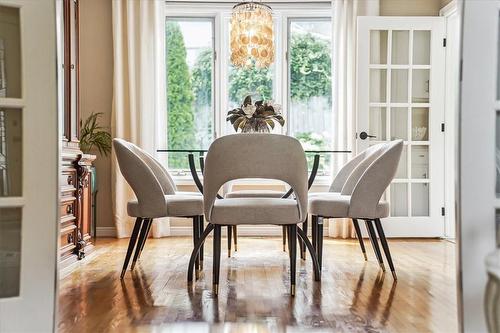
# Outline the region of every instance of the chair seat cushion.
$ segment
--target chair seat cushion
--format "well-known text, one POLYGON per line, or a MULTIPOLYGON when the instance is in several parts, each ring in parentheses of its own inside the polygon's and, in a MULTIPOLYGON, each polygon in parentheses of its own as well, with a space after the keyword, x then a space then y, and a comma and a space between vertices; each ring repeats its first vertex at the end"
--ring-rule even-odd
POLYGON ((224 196, 227 198, 259 198, 257 197, 264 198, 281 198, 285 193, 280 191, 266 190, 241 190, 237 191, 233 191, 229 192, 224 196))
POLYGON ((211 213, 210 222, 214 224, 232 225, 247 224, 273 224, 278 225, 295 224, 300 223, 299 210, 296 200, 290 199, 266 198, 228 198, 224 199, 216 200, 211 213))
POLYGON ((203 196, 199 195, 181 195, 178 194, 174 195, 165 195, 165 199, 167 204, 167 211, 161 216, 142 216, 139 207, 138 201, 136 200, 129 201, 127 205, 127 211, 129 216, 136 217, 148 217, 152 218, 163 217, 186 217, 202 215, 203 213, 203 196))
POLYGON ((323 193, 320 195, 311 196, 309 199, 309 205, 308 210, 310 214, 315 215, 332 218, 348 218, 346 217, 355 218, 386 218, 389 214, 389 204, 383 200, 379 202, 376 208, 374 216, 350 216, 349 211, 351 196, 343 195, 339 193, 331 192, 329 193, 323 193))

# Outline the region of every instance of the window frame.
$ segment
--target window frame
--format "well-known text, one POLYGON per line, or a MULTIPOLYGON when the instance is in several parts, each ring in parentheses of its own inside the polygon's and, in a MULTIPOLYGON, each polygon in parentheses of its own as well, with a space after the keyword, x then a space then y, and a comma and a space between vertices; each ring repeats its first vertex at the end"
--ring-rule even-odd
MULTIPOLYGON (((213 104, 212 108, 214 112, 213 119, 213 139, 229 134, 225 132, 226 124, 226 115, 229 105, 228 101, 229 47, 229 21, 232 11, 233 4, 225 3, 199 3, 179 2, 175 3, 165 2, 165 19, 180 19, 201 18, 213 20, 214 34, 214 55, 212 91, 213 104)), ((289 110, 290 102, 289 93, 290 89, 289 74, 289 62, 288 51, 290 33, 289 29, 291 20, 300 19, 308 20, 323 19, 332 19, 332 10, 330 2, 317 2, 313 3, 297 3, 287 4, 277 3, 272 5, 275 24, 275 46, 276 50, 275 75, 273 90, 276 101, 282 105, 282 112, 287 124, 281 129, 280 134, 289 134, 289 110)), ((317 182, 326 184, 330 182, 331 176, 318 175, 317 182)), ((186 178, 182 175, 179 180, 186 178)), ((330 173, 334 170, 332 165, 330 173)))

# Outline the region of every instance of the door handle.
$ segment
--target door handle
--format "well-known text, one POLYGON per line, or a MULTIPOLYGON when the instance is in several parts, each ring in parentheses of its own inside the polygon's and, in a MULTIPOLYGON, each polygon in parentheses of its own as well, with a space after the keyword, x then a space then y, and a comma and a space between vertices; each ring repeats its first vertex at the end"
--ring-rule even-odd
POLYGON ((376 138, 376 136, 367 134, 367 133, 363 131, 363 132, 360 133, 359 136, 360 139, 364 140, 368 138, 376 138))

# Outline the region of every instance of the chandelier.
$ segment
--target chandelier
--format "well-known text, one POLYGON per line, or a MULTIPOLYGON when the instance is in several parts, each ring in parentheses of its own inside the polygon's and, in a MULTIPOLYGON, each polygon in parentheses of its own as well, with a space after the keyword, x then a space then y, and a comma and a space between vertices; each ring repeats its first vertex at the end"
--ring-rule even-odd
POLYGON ((269 67, 274 61, 275 54, 274 43, 273 28, 272 9, 267 5, 262 3, 248 2, 241 2, 234 6, 231 18, 231 29, 230 42, 231 54, 230 59, 232 64, 237 67, 249 67, 253 65, 260 68, 265 67, 269 67))

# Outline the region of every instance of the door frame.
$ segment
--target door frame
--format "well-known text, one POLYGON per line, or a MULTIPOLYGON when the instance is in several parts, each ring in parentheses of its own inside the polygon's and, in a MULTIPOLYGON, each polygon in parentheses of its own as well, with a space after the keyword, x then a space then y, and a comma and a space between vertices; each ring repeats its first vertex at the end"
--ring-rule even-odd
MULTIPOLYGON (((439 161, 442 157, 444 146, 444 136, 441 132, 441 125, 444 121, 444 98, 440 97, 444 95, 444 73, 445 49, 442 45, 442 40, 445 36, 444 29, 444 18, 435 16, 431 17, 405 17, 361 16, 358 20, 357 38, 358 42, 357 51, 356 105, 355 120, 355 133, 368 130, 368 118, 361 124, 360 110, 369 107, 369 89, 362 89, 361 85, 369 83, 369 42, 369 29, 376 30, 430 30, 434 31, 431 38, 431 55, 436 54, 431 60, 430 80, 433 86, 430 92, 429 110, 434 110, 429 113, 429 136, 434 134, 432 146, 429 150, 429 165, 435 165, 434 161, 439 161), (366 68, 361 68, 362 64, 366 64, 366 68)), ((441 213, 444 202, 444 168, 434 171, 430 177, 433 190, 429 191, 429 213, 436 221, 430 222, 428 217, 390 217, 382 221, 387 236, 392 237, 444 237, 444 218, 441 213), (435 223, 439 219, 439 223, 435 223)), ((353 137, 353 148, 357 153, 361 150, 359 138, 353 137)), ((411 131, 407 134, 411 136, 411 131)))
POLYGON ((61 133, 58 120, 56 77, 56 35, 55 0, 0 0, 0 5, 20 8, 21 60, 22 67, 21 71, 22 93, 21 98, 0 98, 0 107, 9 107, 22 108, 22 185, 22 197, 0 197, 0 207, 22 207, 21 241, 20 296, 0 299, 0 331, 40 331, 47 332, 55 330, 55 322, 57 297, 59 206, 59 165, 61 133))
POLYGON ((468 0, 461 4, 462 14, 462 37, 459 118, 459 161, 457 168, 459 194, 457 198, 458 204, 457 225, 458 245, 458 298, 462 332, 487 332, 484 303, 484 297, 487 280, 485 260, 487 255, 497 248, 495 236, 500 227, 496 221, 495 211, 500 209, 500 199, 496 195, 496 160, 495 156, 496 146, 496 123, 499 116, 500 99, 497 95, 499 71, 498 55, 500 1, 484 0, 468 0))
POLYGON ((455 167, 458 162, 457 146, 458 140, 458 116, 459 94, 459 76, 460 56, 461 20, 457 0, 453 0, 440 10, 439 15, 445 19, 446 33, 446 56, 445 69, 446 73, 445 86, 445 162, 444 166, 446 171, 444 177, 445 199, 445 223, 444 238, 454 241, 456 237, 456 176, 455 167), (451 18, 457 20, 454 32, 448 31, 451 18))

